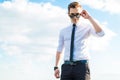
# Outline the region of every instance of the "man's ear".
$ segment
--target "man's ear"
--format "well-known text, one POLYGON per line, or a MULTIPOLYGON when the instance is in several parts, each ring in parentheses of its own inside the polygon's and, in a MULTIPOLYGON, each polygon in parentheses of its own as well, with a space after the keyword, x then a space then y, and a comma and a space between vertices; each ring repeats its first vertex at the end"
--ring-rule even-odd
POLYGON ((68 11, 68 16, 70 14, 68 11))
POLYGON ((68 12, 68 15, 70 15, 70 12, 68 12))
POLYGON ((69 11, 68 13, 68 17, 70 15, 69 11))

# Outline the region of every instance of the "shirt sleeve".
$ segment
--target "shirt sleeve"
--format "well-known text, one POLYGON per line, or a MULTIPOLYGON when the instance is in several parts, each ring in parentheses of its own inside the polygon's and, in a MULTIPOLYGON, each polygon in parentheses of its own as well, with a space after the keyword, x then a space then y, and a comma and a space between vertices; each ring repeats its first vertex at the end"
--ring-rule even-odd
POLYGON ((64 38, 62 32, 62 30, 59 35, 58 45, 57 50, 58 52, 62 52, 64 44, 64 38))
POLYGON ((90 27, 90 32, 93 36, 100 37, 104 36, 104 34, 105 34, 103 30, 100 32, 96 32, 94 28, 92 27, 94 26, 89 25, 90 27))

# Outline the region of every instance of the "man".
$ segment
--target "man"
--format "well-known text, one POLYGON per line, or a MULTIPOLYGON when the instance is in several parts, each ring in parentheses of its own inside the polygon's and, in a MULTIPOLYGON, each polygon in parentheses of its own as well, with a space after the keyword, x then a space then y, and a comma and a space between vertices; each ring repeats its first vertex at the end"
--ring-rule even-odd
POLYGON ((55 74, 54 74, 56 78, 58 78, 60 77, 60 73, 59 70, 58 65, 60 58, 61 52, 62 54, 63 47, 65 48, 64 55, 64 63, 62 64, 61 71, 61 80, 90 80, 90 76, 89 63, 88 64, 89 59, 89 55, 87 45, 88 36, 89 38, 90 34, 92 34, 98 37, 102 37, 104 34, 103 30, 101 28, 88 13, 87 11, 82 9, 81 5, 77 2, 73 2, 68 5, 68 14, 71 20, 71 22, 72 24, 65 28, 61 30, 59 37, 59 43, 56 54, 56 61, 54 69, 55 74), (92 26, 89 25, 84 23, 80 23, 79 19, 81 15, 84 19, 88 19, 92 25, 92 26))

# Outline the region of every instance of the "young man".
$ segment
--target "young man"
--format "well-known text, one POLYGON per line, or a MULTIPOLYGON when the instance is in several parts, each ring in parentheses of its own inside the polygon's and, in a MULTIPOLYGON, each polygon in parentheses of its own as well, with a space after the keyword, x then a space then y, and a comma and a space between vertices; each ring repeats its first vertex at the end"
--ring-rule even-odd
POLYGON ((87 11, 82 9, 81 5, 77 2, 73 2, 68 5, 68 14, 71 20, 72 24, 65 28, 61 30, 59 37, 59 43, 56 54, 56 61, 54 69, 55 77, 58 78, 60 77, 60 73, 59 70, 58 65, 60 58, 61 52, 62 54, 63 47, 65 48, 64 57, 64 63, 62 64, 61 71, 61 80, 90 80, 90 73, 88 61, 89 59, 89 55, 87 47, 87 43, 88 37, 92 34, 98 37, 102 37, 104 34, 103 30, 100 27, 88 13, 87 11), (80 23, 79 19, 81 15, 84 19, 88 19, 92 25, 92 26, 89 25, 84 23, 80 23))

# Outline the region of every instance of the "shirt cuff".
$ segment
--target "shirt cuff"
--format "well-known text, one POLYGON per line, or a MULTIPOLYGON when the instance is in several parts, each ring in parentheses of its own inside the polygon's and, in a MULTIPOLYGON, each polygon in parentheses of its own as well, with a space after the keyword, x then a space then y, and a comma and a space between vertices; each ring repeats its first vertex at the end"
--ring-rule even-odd
POLYGON ((61 48, 57 48, 57 52, 62 52, 62 49, 61 48))
POLYGON ((99 32, 95 33, 100 37, 104 36, 105 35, 104 31, 99 32))

